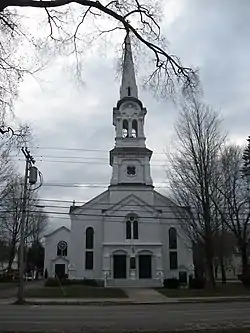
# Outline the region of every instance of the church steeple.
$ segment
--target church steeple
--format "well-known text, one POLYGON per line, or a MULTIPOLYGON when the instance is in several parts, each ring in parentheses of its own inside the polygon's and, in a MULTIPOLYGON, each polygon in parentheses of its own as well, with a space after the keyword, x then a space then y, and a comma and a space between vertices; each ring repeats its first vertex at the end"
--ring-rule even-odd
POLYGON ((120 90, 120 99, 121 99, 125 97, 133 97, 138 99, 138 91, 136 82, 134 66, 132 53, 131 44, 129 33, 127 33, 125 40, 125 46, 123 58, 123 65, 122 80, 120 90))
POLYGON ((141 101, 138 98, 138 91, 136 81, 129 34, 126 35, 125 42, 125 48, 123 58, 123 70, 120 91, 120 99, 117 103, 117 105, 113 110, 113 124, 115 127, 115 147, 110 152, 110 164, 113 170, 110 185, 113 186, 126 186, 130 185, 137 186, 152 186, 152 181, 150 173, 150 162, 152 151, 146 148, 146 138, 144 132, 144 124, 145 116, 147 112, 141 101))

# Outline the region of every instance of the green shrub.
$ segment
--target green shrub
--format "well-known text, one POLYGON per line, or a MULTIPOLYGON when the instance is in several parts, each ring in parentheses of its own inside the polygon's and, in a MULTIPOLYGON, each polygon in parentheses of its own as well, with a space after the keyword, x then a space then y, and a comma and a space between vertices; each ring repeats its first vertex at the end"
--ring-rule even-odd
POLYGON ((163 284, 164 288, 173 289, 178 289, 180 285, 180 281, 176 278, 167 278, 169 279, 165 279, 163 284))
POLYGON ((206 280, 202 278, 190 278, 189 281, 189 289, 204 289, 206 284, 206 280))
POLYGON ((247 275, 240 274, 238 277, 241 281, 244 286, 250 287, 250 273, 246 274, 247 275))
POLYGON ((55 278, 48 278, 45 282, 45 286, 48 287, 57 287, 61 285, 65 286, 74 285, 83 285, 97 287, 103 286, 103 281, 99 280, 100 281, 93 279, 68 279, 62 278, 64 279, 59 280, 55 278))
POLYGON ((7 273, 0 275, 0 283, 10 282, 14 281, 14 276, 12 274, 8 274, 7 273))

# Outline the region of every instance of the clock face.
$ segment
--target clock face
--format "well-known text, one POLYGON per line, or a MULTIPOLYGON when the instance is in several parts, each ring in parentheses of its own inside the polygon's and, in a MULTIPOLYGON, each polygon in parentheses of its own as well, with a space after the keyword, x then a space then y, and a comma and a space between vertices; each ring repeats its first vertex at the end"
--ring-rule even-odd
POLYGON ((136 174, 136 167, 131 165, 127 166, 127 175, 130 176, 135 176, 136 174))

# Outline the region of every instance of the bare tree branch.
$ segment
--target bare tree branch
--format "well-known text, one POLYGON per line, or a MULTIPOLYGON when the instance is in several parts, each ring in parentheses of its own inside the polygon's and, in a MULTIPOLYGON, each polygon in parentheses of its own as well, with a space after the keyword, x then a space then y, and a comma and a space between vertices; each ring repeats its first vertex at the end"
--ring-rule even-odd
MULTIPOLYGON (((155 69, 148 79, 144 82, 158 88, 162 91, 161 94, 167 96, 167 92, 174 92, 177 83, 183 92, 193 92, 198 88, 199 82, 197 73, 191 68, 182 65, 178 57, 172 55, 165 50, 160 44, 160 35, 161 31, 159 22, 151 4, 141 3, 139 0, 113 1, 108 2, 104 1, 76 0, 51 0, 47 1, 23 0, 5 0, 1 5, 0 10, 9 9, 15 7, 26 7, 41 8, 46 10, 50 32, 49 37, 55 40, 58 40, 54 34, 53 29, 62 30, 69 37, 60 41, 63 43, 72 40, 76 57, 79 50, 76 43, 79 28, 86 19, 87 13, 93 16, 103 14, 117 22, 117 27, 125 29, 128 32, 146 48, 150 51, 154 59, 155 69), (71 4, 77 4, 86 8, 72 35, 57 24, 59 13, 52 15, 50 11, 59 8, 64 8, 71 4), (139 24, 133 24, 127 19, 131 19, 139 24), (97 13, 92 11, 97 9, 97 13), (154 39, 154 42, 149 41, 154 39)), ((110 32, 116 30, 115 28, 105 31, 110 32)))

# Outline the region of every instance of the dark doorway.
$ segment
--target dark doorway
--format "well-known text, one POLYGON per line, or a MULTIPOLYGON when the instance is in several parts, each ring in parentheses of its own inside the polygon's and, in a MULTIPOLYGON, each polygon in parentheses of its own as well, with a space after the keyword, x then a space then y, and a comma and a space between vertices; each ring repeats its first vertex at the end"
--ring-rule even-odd
POLYGON ((126 275, 127 267, 126 262, 127 258, 126 255, 114 255, 113 258, 113 264, 114 278, 117 279, 126 279, 127 273, 126 275))
POLYGON ((65 264, 55 264, 55 276, 60 279, 64 277, 65 275, 65 264))
POLYGON ((151 260, 151 255, 139 255, 139 278, 142 279, 148 279, 152 277, 151 260))

